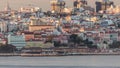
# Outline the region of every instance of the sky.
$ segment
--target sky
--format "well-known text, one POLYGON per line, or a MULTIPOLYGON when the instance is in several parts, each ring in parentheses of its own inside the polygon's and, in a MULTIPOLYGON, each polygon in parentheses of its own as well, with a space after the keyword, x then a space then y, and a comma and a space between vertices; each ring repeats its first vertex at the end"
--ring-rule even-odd
MULTIPOLYGON (((21 7, 28 6, 30 4, 34 6, 42 8, 45 12, 45 10, 50 10, 50 0, 0 0, 0 10, 4 10, 5 6, 6 7, 8 1, 9 3, 9 4, 12 9, 17 9, 21 7)), ((95 1, 97 0, 86 0, 88 1, 88 5, 89 5, 95 8, 95 1)), ((74 1, 72 0, 65 0, 67 4, 66 6, 68 7, 72 7, 73 6, 72 2, 74 1)), ((118 5, 120 4, 120 0, 113 0, 117 6, 118 5)))

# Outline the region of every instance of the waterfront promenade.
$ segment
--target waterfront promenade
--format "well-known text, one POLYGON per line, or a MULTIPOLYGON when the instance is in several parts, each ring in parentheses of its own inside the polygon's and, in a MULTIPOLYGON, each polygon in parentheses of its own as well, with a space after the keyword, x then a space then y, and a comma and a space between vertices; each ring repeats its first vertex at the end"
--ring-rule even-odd
POLYGON ((99 56, 100 55, 106 55, 104 56, 111 55, 120 55, 120 51, 115 50, 117 51, 113 50, 105 50, 91 49, 83 47, 77 48, 39 48, 33 47, 35 48, 23 48, 20 52, 8 53, 0 53, 0 56, 15 56, 30 57, 35 57, 50 56, 80 56, 87 55, 85 56, 94 55, 92 56, 97 55, 99 56))
POLYGON ((57 56, 55 57, 60 56, 113 56, 111 55, 115 56, 114 55, 118 56, 116 55, 120 56, 120 53, 77 53, 65 54, 61 55, 51 54, 32 54, 28 53, 30 54, 20 53, 0 53, 1 58, 3 56, 15 56, 28 57, 50 57, 54 56, 52 57, 57 56))
POLYGON ((21 54, 19 53, 0 53, 0 56, 21 56, 21 54))

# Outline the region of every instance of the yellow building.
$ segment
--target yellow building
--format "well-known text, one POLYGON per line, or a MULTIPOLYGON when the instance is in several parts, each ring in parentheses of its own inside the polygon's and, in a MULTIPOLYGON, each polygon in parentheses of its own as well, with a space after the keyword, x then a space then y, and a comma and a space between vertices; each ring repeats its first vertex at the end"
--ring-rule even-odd
POLYGON ((31 31, 31 32, 43 29, 54 29, 56 27, 53 25, 49 22, 44 22, 40 19, 42 18, 39 18, 31 17, 31 19, 29 27, 29 31, 31 31))
POLYGON ((43 29, 54 29, 56 27, 52 25, 30 25, 29 28, 30 33, 31 32, 43 29))

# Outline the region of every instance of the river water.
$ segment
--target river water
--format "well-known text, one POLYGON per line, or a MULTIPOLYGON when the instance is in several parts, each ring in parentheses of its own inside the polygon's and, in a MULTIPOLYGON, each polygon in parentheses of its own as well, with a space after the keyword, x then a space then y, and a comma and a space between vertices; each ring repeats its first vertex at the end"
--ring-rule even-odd
POLYGON ((62 56, 60 57, 0 57, 0 68, 120 68, 120 56, 62 56))

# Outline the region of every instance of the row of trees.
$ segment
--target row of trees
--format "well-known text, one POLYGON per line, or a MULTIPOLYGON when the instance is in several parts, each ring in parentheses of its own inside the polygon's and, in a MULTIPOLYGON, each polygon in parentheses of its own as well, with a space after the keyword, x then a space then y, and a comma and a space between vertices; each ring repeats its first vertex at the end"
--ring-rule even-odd
POLYGON ((71 34, 73 35, 70 35, 68 40, 68 44, 67 44, 62 43, 61 45, 60 41, 54 41, 54 46, 57 47, 73 47, 86 46, 89 48, 97 48, 97 46, 92 44, 94 43, 93 42, 88 40, 89 39, 83 40, 84 39, 76 34, 71 34), (71 45, 71 43, 72 43, 72 44, 71 45))
MULTIPOLYGON (((62 43, 59 41, 53 41, 53 36, 48 36, 48 40, 45 41, 45 43, 50 42, 50 43, 54 43, 54 46, 57 47, 73 47, 86 46, 89 48, 94 48, 95 49, 100 48, 96 45, 92 43, 94 42, 87 40, 89 39, 83 40, 84 39, 76 34, 72 34, 72 36, 71 34, 67 40, 68 40, 68 43, 62 43)), ((119 48, 120 46, 120 41, 115 41, 111 44, 109 46, 108 43, 105 41, 102 43, 108 45, 108 46, 110 48, 119 48)))
POLYGON ((71 35, 70 36, 69 42, 73 42, 76 48, 77 47, 79 46, 77 45, 82 46, 87 46, 89 48, 93 48, 97 49, 97 46, 92 44, 94 43, 93 42, 88 40, 89 39, 83 40, 84 39, 76 34, 73 34, 71 35))
POLYGON ((113 43, 109 45, 109 48, 114 48, 112 49, 116 48, 120 48, 120 41, 114 41, 113 43))
MULTIPOLYGON (((81 37, 76 34, 72 34, 72 36, 71 34, 68 40, 68 44, 62 43, 61 45, 60 41, 54 41, 54 46, 57 47, 73 47, 86 46, 89 48, 92 48, 97 49, 98 47, 98 46, 93 44, 93 42, 88 40, 89 39, 84 40, 81 38, 83 37, 81 37), (74 44, 69 44, 72 43, 74 44)), ((120 48, 120 41, 113 41, 113 43, 107 46, 110 48, 114 48, 112 49, 116 48, 120 48)), ((105 41, 102 43, 107 44, 107 42, 105 41)))

